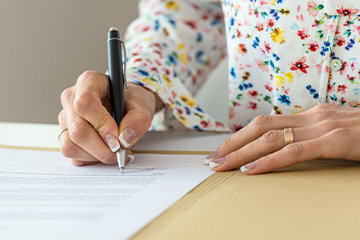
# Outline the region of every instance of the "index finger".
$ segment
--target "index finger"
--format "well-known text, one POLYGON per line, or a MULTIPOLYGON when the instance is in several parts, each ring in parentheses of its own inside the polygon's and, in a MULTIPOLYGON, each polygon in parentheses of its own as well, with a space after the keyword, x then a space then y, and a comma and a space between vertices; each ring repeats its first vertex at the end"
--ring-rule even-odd
POLYGON ((265 133, 271 130, 281 130, 285 128, 290 127, 294 128, 303 126, 303 118, 305 117, 299 114, 297 115, 287 114, 289 115, 261 115, 256 117, 246 126, 242 129, 232 135, 223 142, 216 151, 211 154, 205 159, 205 163, 207 164, 211 161, 225 156, 243 147, 257 139, 265 133))
POLYGON ((109 84, 109 80, 108 76, 99 72, 91 71, 87 71, 82 74, 79 78, 77 83, 75 86, 76 92, 74 102, 74 109, 76 113, 90 123, 99 134, 106 143, 106 137, 110 134, 117 138, 118 136, 118 127, 115 121, 109 112, 110 108, 109 92, 108 90, 109 84))

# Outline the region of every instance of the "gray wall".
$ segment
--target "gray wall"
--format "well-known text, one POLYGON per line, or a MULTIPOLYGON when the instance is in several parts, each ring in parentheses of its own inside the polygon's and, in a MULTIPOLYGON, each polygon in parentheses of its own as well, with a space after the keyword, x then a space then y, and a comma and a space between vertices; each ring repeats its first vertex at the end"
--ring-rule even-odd
MULTIPOLYGON (((110 26, 116 26, 123 35, 127 25, 137 17, 137 1, 56 1, 52 0, 42 1, 0 1, 0 121, 15 122, 46 123, 57 123, 57 115, 61 109, 60 94, 66 88, 73 85, 80 74, 86 70, 107 71, 106 43, 107 32, 110 26)), ((223 63, 207 85, 201 92, 198 98, 200 102, 205 102, 205 108, 218 119, 223 121, 227 120, 226 69, 226 63, 223 63), (208 91, 217 91, 218 96, 220 91, 222 97, 217 99, 206 97, 214 95, 208 91)))

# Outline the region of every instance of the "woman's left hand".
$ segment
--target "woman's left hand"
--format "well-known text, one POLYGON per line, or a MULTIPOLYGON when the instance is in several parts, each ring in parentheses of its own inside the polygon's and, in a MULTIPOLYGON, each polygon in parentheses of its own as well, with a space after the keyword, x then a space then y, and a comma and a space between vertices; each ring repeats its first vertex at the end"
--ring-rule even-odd
POLYGON ((262 115, 255 118, 248 125, 231 136, 227 140, 222 143, 216 151, 208 156, 205 160, 215 171, 225 171, 235 169, 241 167, 241 170, 247 174, 254 174, 265 173, 301 162, 322 158, 325 159, 337 159, 360 160, 360 109, 354 108, 337 106, 325 103, 318 105, 307 111, 294 115, 290 114, 282 115, 262 115), (293 135, 293 143, 285 145, 284 129, 292 127, 293 135))

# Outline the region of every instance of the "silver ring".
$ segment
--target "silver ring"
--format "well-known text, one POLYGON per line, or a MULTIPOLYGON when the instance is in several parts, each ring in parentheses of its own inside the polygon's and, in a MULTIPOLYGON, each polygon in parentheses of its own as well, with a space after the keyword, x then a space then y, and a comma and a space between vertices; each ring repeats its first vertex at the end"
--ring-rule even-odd
POLYGON ((59 133, 58 136, 58 142, 62 133, 68 130, 68 127, 63 128, 59 133))

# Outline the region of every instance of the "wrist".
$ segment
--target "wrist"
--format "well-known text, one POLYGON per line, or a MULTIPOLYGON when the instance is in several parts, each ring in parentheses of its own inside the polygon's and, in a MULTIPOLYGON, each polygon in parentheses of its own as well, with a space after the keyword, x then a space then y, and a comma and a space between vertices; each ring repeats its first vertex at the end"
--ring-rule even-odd
POLYGON ((153 111, 151 115, 152 115, 161 110, 164 106, 164 104, 160 97, 154 92, 146 87, 136 83, 137 82, 130 82, 129 84, 129 88, 131 87, 136 88, 135 92, 138 92, 140 97, 145 100, 146 99, 145 105, 146 104, 149 108, 147 109, 152 109, 154 112, 153 111))

